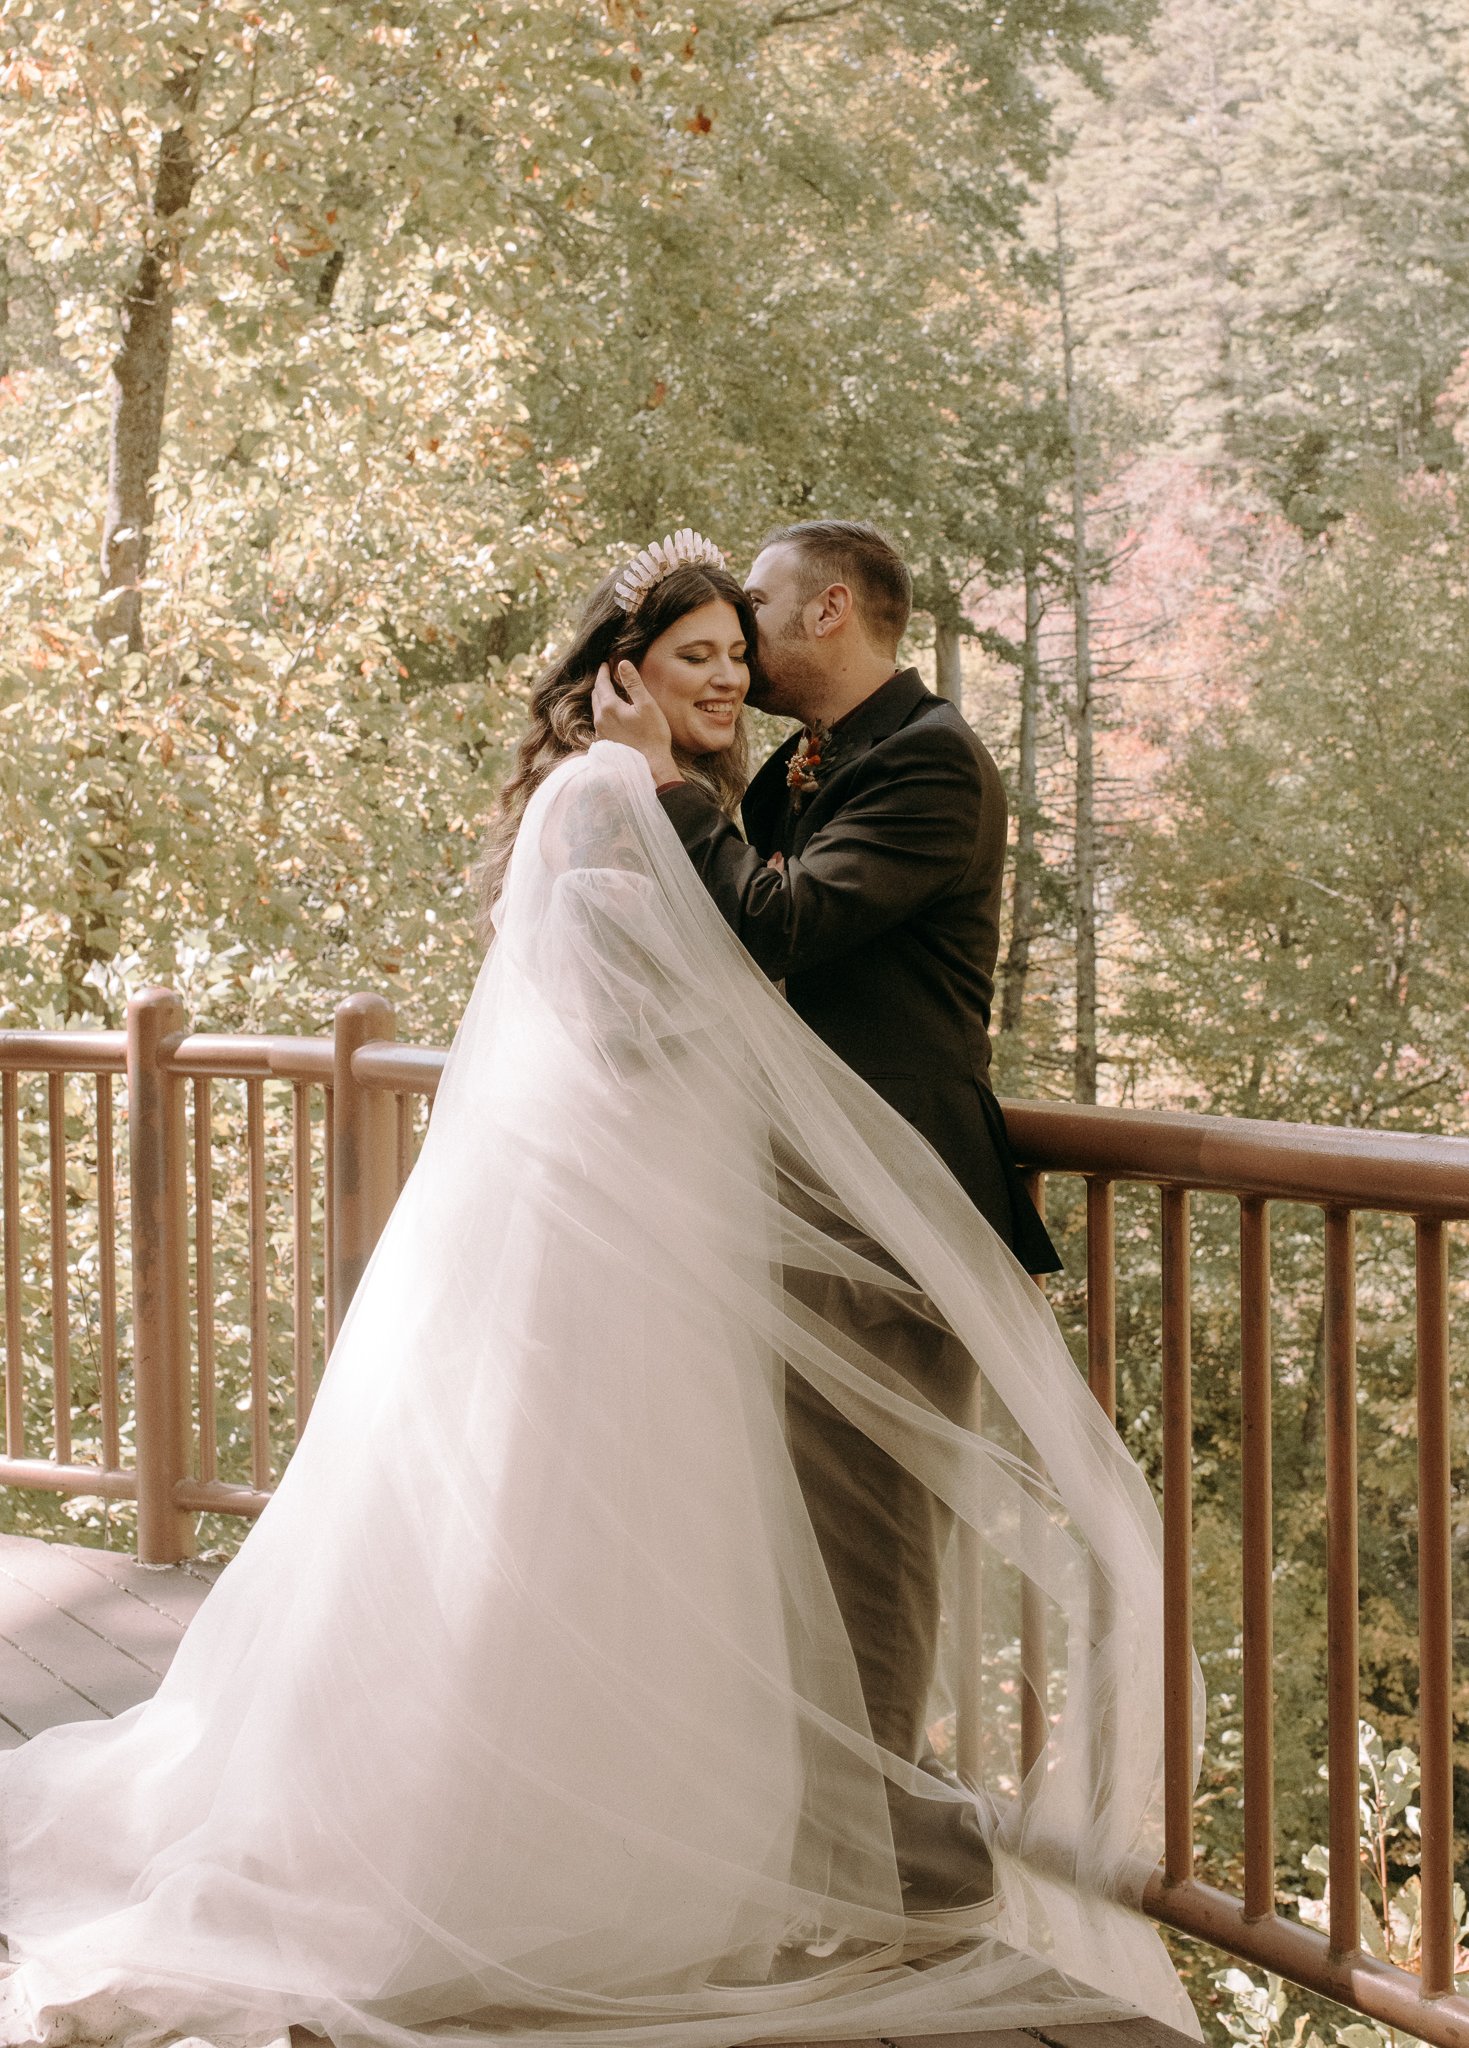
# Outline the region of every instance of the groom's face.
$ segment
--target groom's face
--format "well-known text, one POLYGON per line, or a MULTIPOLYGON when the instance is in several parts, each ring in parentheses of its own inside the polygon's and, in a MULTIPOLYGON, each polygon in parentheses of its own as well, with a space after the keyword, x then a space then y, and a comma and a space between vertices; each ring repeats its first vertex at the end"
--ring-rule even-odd
POLYGON ((759 625, 759 682, 752 684, 748 702, 762 710, 786 716, 804 717, 807 690, 824 675, 820 642, 810 633, 804 615, 811 598, 805 586, 799 552, 788 544, 777 544, 764 549, 753 564, 745 586, 759 625))

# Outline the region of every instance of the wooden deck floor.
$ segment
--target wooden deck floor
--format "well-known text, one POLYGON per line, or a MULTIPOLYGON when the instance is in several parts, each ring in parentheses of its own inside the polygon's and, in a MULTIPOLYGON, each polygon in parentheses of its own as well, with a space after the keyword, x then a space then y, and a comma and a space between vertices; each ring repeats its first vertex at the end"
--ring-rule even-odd
MULTIPOLYGON (((13 1747, 44 1728, 67 1720, 109 1718, 152 1695, 185 1629, 221 1568, 197 1563, 147 1568, 124 1555, 0 1534, 0 1749, 13 1747)), ((1186 2037, 1152 2021, 1136 2020, 1013 2032, 942 2036, 943 2048, 1125 2048, 1190 2048, 1186 2037)), ((830 2042, 820 2048, 934 2048, 940 2037, 925 2036, 923 2042, 907 2039, 830 2042)), ((298 2035, 296 2048, 304 2048, 313 2037, 298 2035)))
POLYGON ((0 1748, 12 1747, 44 1728, 67 1720, 109 1718, 151 1696, 172 1657, 183 1631, 218 1574, 219 1567, 193 1563, 171 1567, 146 1567, 121 1554, 0 1534, 0 1748))

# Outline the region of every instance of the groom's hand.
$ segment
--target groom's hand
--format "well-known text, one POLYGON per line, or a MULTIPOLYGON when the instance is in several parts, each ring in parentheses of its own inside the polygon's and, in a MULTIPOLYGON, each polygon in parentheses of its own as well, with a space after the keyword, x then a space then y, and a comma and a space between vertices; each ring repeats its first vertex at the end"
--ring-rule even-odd
POLYGON ((624 660, 618 663, 617 683, 626 695, 618 695, 608 663, 603 663, 596 676, 591 697, 596 737, 631 747, 643 755, 657 784, 679 780, 680 772, 673 759, 671 732, 667 719, 631 662, 624 660))

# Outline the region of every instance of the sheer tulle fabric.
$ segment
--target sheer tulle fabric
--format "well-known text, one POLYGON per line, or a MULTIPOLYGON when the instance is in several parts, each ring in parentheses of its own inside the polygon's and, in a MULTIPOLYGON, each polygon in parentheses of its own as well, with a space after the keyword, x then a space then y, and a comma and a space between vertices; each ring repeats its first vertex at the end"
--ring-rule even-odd
MULTIPOLYGON (((1041 1297, 923 1141, 809 1034, 738 946, 705 896, 633 753, 602 743, 556 771, 529 807, 499 910, 498 935, 456 1039, 424 1149, 349 1313, 309 1427, 275 1498, 199 1613, 155 1699, 112 1722, 54 1729, 0 1761, 0 1920, 19 1966, 5 1983, 9 2036, 268 2038, 294 2023, 345 2042, 401 2048, 428 2038, 702 2044, 1026 2025, 1142 2009, 1195 2029, 1156 1935, 1133 1907, 1160 1848, 1161 1532, 1149 1490, 1084 1389, 1041 1297), (996 1846, 1004 1907, 991 1939, 914 1969, 882 1952, 905 1931, 886 1786, 938 1800, 969 1797, 877 1746, 786 1443, 786 1374, 798 1375, 956 1511, 956 1585, 981 1614, 982 1809, 996 1846), (862 1340, 897 1314, 931 1320, 978 1369, 963 1418, 952 1422, 862 1340), (1018 1613, 1025 1580, 1044 1600, 1051 1675, 1045 1760, 1019 1783, 1018 1613), (794 1983, 765 1983, 774 1955, 840 1943, 794 1983)), ((940 1751, 952 1732, 952 1657, 966 1639, 953 1609, 930 1720, 940 1751)))

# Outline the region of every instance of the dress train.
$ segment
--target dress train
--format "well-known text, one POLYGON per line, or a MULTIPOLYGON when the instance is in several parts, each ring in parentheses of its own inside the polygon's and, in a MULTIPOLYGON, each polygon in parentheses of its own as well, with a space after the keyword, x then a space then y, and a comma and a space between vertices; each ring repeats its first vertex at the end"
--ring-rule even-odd
MULTIPOLYGON (((498 912, 498 933, 453 1046, 425 1146, 346 1318, 309 1426, 274 1498, 198 1614, 155 1698, 113 1721, 55 1728, 0 1760, 0 1923, 12 1947, 0 2040, 271 2042, 293 2023, 350 2048, 517 2041, 650 2048, 1037 2025, 1141 2011, 1198 2032, 1157 1934, 1136 1908, 1161 1836, 1161 1535, 1149 1490, 1079 1379, 1042 1298, 926 1144, 796 1020, 728 932, 692 871, 635 754, 602 742, 557 769, 529 805, 498 912), (955 1511, 966 1600, 983 1610, 984 1775, 967 1793, 873 1742, 849 1646, 790 1458, 784 1416, 786 1375, 798 1375, 955 1511), (1002 1910, 991 1935, 915 1968, 894 1960, 907 1929, 889 1816, 890 1784, 928 1800, 978 1799, 1000 1872, 1002 1910), (1018 1761, 1018 1606, 1026 1580, 1043 1595, 1051 1665, 1047 1754, 1022 1785, 1018 1761), (956 1422, 862 1339, 898 1316, 934 1328, 976 1393, 956 1422), (793 1982, 765 1981, 792 1952, 808 1960, 793 1982)), ((955 1593, 931 1719, 942 1738, 961 1621, 955 1593)))

